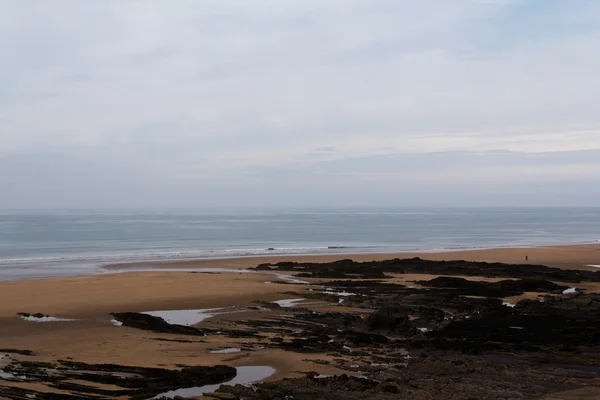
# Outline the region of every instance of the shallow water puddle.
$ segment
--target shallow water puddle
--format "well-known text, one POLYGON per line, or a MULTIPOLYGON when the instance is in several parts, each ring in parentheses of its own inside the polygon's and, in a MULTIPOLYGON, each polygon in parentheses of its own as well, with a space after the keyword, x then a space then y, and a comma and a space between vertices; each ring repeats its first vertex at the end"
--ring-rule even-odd
POLYGON ((184 388, 167 392, 156 396, 155 399, 162 397, 172 398, 177 396, 186 397, 190 397, 199 396, 216 391, 218 390, 221 385, 235 385, 239 384, 246 385, 260 381, 269 377, 275 374, 276 370, 269 366, 248 366, 244 367, 237 367, 237 374, 235 378, 227 382, 217 384, 198 387, 184 388))
POLYGON ((239 348, 224 348, 226 349, 222 349, 209 351, 209 353, 214 354, 226 354, 237 353, 243 351, 239 348))
POLYGON ((570 294, 575 293, 577 292, 577 288, 573 287, 568 289, 567 289, 563 291, 563 294, 570 294))
POLYGON ((0 370, 0 379, 21 379, 24 377, 18 377, 10 373, 4 372, 1 368, 0 370))
POLYGON ((39 323, 52 322, 67 322, 78 321, 75 319, 62 318, 49 316, 38 317, 31 315, 29 316, 21 316, 22 319, 31 322, 39 323))
POLYGON ((26 378, 22 376, 17 376, 11 373, 7 372, 4 371, 3 368, 11 364, 12 360, 8 354, 0 354, 0 379, 17 379, 22 380, 26 378))
POLYGON ((352 293, 344 291, 338 292, 328 287, 324 293, 326 294, 339 296, 343 297, 354 296, 358 295, 356 293, 352 293))
POLYGON ((272 303, 278 304, 280 306, 284 308, 290 308, 295 307, 298 303, 303 301, 307 299, 301 298, 297 298, 299 299, 286 299, 274 301, 272 303))
POLYGON ((339 296, 338 304, 340 304, 344 303, 346 297, 352 296, 356 296, 359 294, 343 291, 337 292, 331 288, 326 288, 325 292, 322 292, 325 294, 337 296, 339 296))
POLYGON ((294 284, 309 284, 309 282, 297 279, 291 275, 289 275, 278 273, 273 273, 277 278, 294 284))
POLYGON ((160 317, 170 324, 183 325, 189 326, 194 325, 214 316, 218 315, 232 313, 225 311, 221 311, 225 308, 216 308, 212 309, 181 310, 146 311, 141 313, 156 317, 160 317))
POLYGON ((304 306, 309 305, 321 304, 324 302, 312 302, 300 304, 302 302, 306 300, 308 300, 304 298, 300 298, 296 299, 288 299, 273 301, 272 303, 278 304, 280 307, 285 308, 292 308, 297 306, 300 305, 304 306))

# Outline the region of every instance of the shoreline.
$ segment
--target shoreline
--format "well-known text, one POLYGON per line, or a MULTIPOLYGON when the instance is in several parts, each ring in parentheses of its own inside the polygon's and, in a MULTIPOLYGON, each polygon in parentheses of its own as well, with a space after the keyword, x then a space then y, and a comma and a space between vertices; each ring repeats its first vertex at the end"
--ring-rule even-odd
POLYGON ((378 261, 397 258, 404 259, 419 257, 423 259, 435 261, 463 260, 467 261, 498 262, 521 264, 537 264, 568 269, 595 269, 589 265, 600 265, 600 243, 587 243, 583 244, 572 244, 545 246, 521 247, 498 247, 475 249, 436 251, 415 251, 384 253, 379 252, 367 253, 304 254, 300 255, 266 255, 211 259, 175 260, 152 262, 138 262, 109 264, 102 267, 107 273, 118 272, 134 271, 143 266, 145 271, 165 269, 199 269, 209 264, 216 268, 225 268, 242 269, 256 266, 263 263, 284 261, 301 262, 330 262, 342 259, 351 259, 355 261, 378 261))
POLYGON ((253 267, 263 263, 285 261, 329 262, 344 259, 352 259, 356 261, 377 261, 396 258, 404 259, 417 257, 437 261, 460 260, 490 262, 500 262, 520 264, 539 264, 568 269, 590 269, 589 265, 600 265, 600 243, 582 243, 545 246, 513 247, 501 247, 458 249, 439 251, 366 252, 352 252, 305 254, 272 254, 231 257, 179 259, 140 261, 124 261, 75 267, 67 262, 63 269, 59 263, 49 266, 18 268, 7 263, 7 272, 2 272, 3 264, 0 264, 0 282, 23 281, 32 281, 50 279, 60 279, 84 276, 94 276, 125 272, 146 272, 164 269, 173 270, 179 268, 184 270, 206 268, 243 269, 253 267))
MULTIPOLYGON (((503 251, 514 253, 525 250, 531 250, 535 253, 539 249, 600 246, 600 240, 585 240, 587 241, 550 244, 506 245, 473 247, 396 250, 391 246, 387 249, 383 246, 337 246, 315 247, 313 251, 303 251, 309 249, 281 248, 270 249, 232 250, 214 251, 215 253, 238 252, 239 254, 229 255, 225 254, 216 256, 192 255, 179 257, 156 253, 154 259, 150 252, 148 256, 131 254, 117 255, 70 256, 4 259, 0 261, 0 281, 29 279, 44 279, 48 278, 93 275, 120 268, 130 269, 134 266, 157 265, 161 266, 182 265, 198 263, 224 263, 236 260, 258 260, 278 258, 283 260, 318 259, 328 260, 347 258, 366 260, 370 257, 379 261, 382 257, 392 258, 433 257, 438 260, 440 255, 453 254, 459 257, 473 253, 503 251), (20 276, 18 270, 27 272, 20 276), (72 273, 63 271, 72 269, 72 273)), ((204 253, 189 250, 182 253, 204 253)), ((517 262, 519 258, 513 258, 511 262, 517 262)), ((600 259, 594 262, 600 263, 600 259)))

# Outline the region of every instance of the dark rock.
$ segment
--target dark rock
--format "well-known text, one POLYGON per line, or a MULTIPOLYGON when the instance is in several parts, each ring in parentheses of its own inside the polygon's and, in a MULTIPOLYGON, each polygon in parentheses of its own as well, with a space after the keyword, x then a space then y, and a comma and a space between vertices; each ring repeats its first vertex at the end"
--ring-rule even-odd
POLYGON ((355 331, 345 331, 339 334, 354 345, 358 347, 362 346, 366 346, 383 344, 387 344, 390 340, 385 336, 380 334, 355 331))
POLYGON ((380 391, 386 393, 390 393, 394 394, 398 393, 398 387, 391 383, 383 383, 377 387, 377 391, 380 391))
POLYGON ((505 280, 497 282, 472 281, 462 278, 441 276, 428 281, 420 281, 419 284, 426 287, 445 288, 456 289, 456 293, 463 295, 494 297, 506 297, 519 295, 525 292, 554 292, 559 293, 569 288, 568 286, 560 285, 550 281, 538 279, 505 280))
POLYGON ((475 262, 461 260, 449 261, 438 261, 424 260, 420 258, 394 259, 382 261, 360 262, 355 262, 351 260, 344 260, 328 263, 306 263, 282 262, 270 265, 275 269, 289 271, 303 269, 305 277, 330 277, 334 278, 351 277, 359 277, 367 279, 371 277, 380 278, 385 277, 385 272, 398 274, 411 273, 431 274, 438 275, 501 277, 510 278, 533 279, 575 283, 584 281, 593 282, 600 282, 600 271, 574 270, 565 270, 541 265, 523 264, 514 264, 475 262))
POLYGON ((386 330, 391 332, 395 332, 407 334, 414 333, 415 327, 410 323, 408 311, 403 307, 396 305, 387 305, 372 313, 368 318, 366 322, 367 326, 370 330, 386 330))
POLYGON ((214 393, 205 394, 204 397, 217 400, 234 400, 238 399, 238 397, 234 395, 229 393, 213 392, 214 393))
POLYGON ((259 304, 263 307, 270 309, 276 309, 274 310, 281 309, 283 308, 277 303, 268 302, 264 301, 253 301, 253 303, 258 304, 259 304))
POLYGON ((334 350, 339 350, 343 347, 341 343, 331 342, 331 337, 324 335, 316 336, 304 338, 295 338, 288 342, 281 342, 280 347, 284 349, 302 353, 315 353, 326 352, 334 350))
POLYGON ((0 353, 18 354, 21 355, 28 356, 32 356, 36 354, 33 351, 29 350, 9 349, 0 349, 0 353))
POLYGON ((37 313, 31 314, 29 313, 19 312, 17 315, 27 318, 31 317, 40 319, 41 318, 47 317, 47 315, 41 313, 37 313))
POLYGON ((126 312, 124 313, 115 313, 111 314, 114 318, 125 326, 161 333, 166 333, 186 335, 201 336, 205 335, 202 330, 192 327, 167 323, 163 318, 162 318, 140 313, 126 312))
POLYGON ((468 353, 475 354, 491 350, 505 352, 539 352, 552 353, 555 358, 568 358, 567 352, 576 354, 580 347, 587 348, 590 353, 588 359, 592 362, 591 354, 600 342, 600 294, 579 294, 571 297, 546 297, 545 302, 529 300, 520 301, 514 308, 502 307, 488 309, 472 316, 451 321, 440 329, 426 334, 427 339, 413 339, 410 345, 417 348, 433 348, 445 350, 453 349, 468 353))
POLYGON ((0 387, 0 397, 5 397, 17 399, 34 397, 42 399, 67 399, 72 400, 126 397, 134 400, 152 398, 166 392, 181 388, 222 383, 230 380, 236 376, 236 369, 232 367, 223 365, 211 367, 202 366, 186 367, 180 370, 127 366, 112 364, 91 364, 69 361, 59 361, 58 364, 35 362, 22 362, 18 364, 11 364, 7 370, 18 375, 23 375, 30 379, 45 383, 56 389, 77 393, 77 396, 47 397, 47 393, 28 391, 16 393, 3 391, 5 388, 0 387), (97 386, 104 385, 116 386, 121 389, 106 389, 97 386))

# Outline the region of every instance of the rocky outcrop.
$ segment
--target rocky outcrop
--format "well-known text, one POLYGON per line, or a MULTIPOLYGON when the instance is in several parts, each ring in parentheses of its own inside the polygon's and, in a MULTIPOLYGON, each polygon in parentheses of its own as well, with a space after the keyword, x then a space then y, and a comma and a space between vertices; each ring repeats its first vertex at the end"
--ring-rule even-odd
POLYGON ((441 276, 428 281, 418 281, 419 285, 427 287, 454 289, 455 293, 463 295, 493 297, 507 297, 520 295, 526 292, 533 292, 554 293, 559 294, 563 291, 569 288, 568 286, 560 285, 550 281, 538 279, 504 280, 497 282, 473 281, 462 278, 441 276))
POLYGON ((30 398, 79 400, 86 399, 103 399, 123 397, 135 400, 152 398, 166 392, 182 388, 222 383, 233 379, 236 375, 236 369, 232 367, 223 365, 210 367, 204 366, 187 367, 179 370, 116 365, 117 364, 91 364, 68 361, 59 361, 58 364, 25 362, 11 365, 7 370, 15 374, 26 376, 48 384, 57 389, 77 393, 77 395, 57 397, 48 396, 48 394, 25 389, 0 387, 0 396, 12 399, 30 398), (112 385, 116 389, 102 389, 98 385, 112 385))
POLYGON ((140 329, 152 331, 158 333, 164 333, 199 336, 204 336, 205 334, 202 330, 192 327, 167 323, 163 318, 153 316, 141 313, 127 312, 122 313, 113 313, 112 315, 114 319, 120 322, 125 326, 140 329))
POLYGON ((381 330, 409 335, 414 334, 415 328, 411 323, 407 309, 401 306, 392 304, 383 307, 371 314, 368 318, 366 322, 367 327, 371 330, 381 330))
MULTIPOLYGON (((551 394, 581 387, 596 387, 599 394, 597 374, 586 372, 575 373, 567 368, 561 368, 557 366, 527 363, 508 365, 480 359, 452 356, 419 358, 412 360, 409 368, 393 369, 385 368, 362 377, 343 375, 327 377, 312 375, 306 377, 258 384, 253 387, 223 385, 219 391, 233 394, 237 400, 267 400, 282 399, 307 400, 317 399, 338 400, 391 400, 400 399, 423 400, 464 400, 483 399, 506 400, 552 398, 551 394)), ((597 397, 584 397, 590 399, 597 397)))
POLYGON ((455 276, 475 276, 532 279, 539 279, 563 282, 600 282, 600 271, 574 270, 565 270, 541 265, 474 262, 461 260, 451 261, 434 261, 417 258, 409 259, 394 259, 382 261, 358 262, 348 259, 341 260, 329 263, 306 263, 284 262, 272 264, 261 264, 260 268, 281 271, 291 271, 300 272, 302 277, 330 277, 336 279, 352 278, 377 279, 385 277, 385 273, 393 273, 397 274, 414 273, 455 276))

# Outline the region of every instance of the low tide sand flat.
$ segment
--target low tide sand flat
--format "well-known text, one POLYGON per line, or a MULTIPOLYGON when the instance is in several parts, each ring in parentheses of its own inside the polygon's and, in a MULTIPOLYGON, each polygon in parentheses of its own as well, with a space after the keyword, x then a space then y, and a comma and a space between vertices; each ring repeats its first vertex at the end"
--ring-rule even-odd
MULTIPOLYGON (((442 399, 480 398, 485 393, 512 390, 515 397, 566 398, 570 392, 600 394, 594 382, 600 381, 599 356, 589 342, 599 327, 585 316, 594 314, 593 302, 600 290, 600 278, 596 278, 600 245, 519 249, 498 249, 432 254, 358 255, 349 258, 366 261, 419 256, 433 260, 462 260, 523 263, 527 253, 530 263, 564 268, 565 274, 546 269, 537 281, 506 270, 488 270, 486 265, 459 263, 448 269, 442 264, 423 264, 424 274, 412 265, 382 267, 386 279, 356 277, 354 264, 327 264, 282 268, 274 265, 280 261, 329 263, 338 260, 339 256, 232 259, 157 265, 155 272, 146 264, 143 271, 131 271, 91 276, 0 282, 0 354, 7 354, 1 366, 0 397, 17 398, 38 393, 69 393, 94 399, 93 390, 115 391, 107 398, 153 398, 167 393, 194 396, 218 389, 222 382, 277 381, 280 389, 268 386, 257 391, 229 390, 232 398, 260 399, 258 392, 277 399, 277 392, 301 394, 313 389, 322 395, 340 386, 360 395, 383 399, 413 396, 417 393, 442 399), (129 377, 131 366, 157 369, 151 374, 162 374, 161 382, 180 382, 178 387, 161 383, 154 392, 120 386, 117 377, 107 378, 105 383, 82 382, 89 389, 73 386, 81 372, 103 375, 101 363, 122 366, 116 374, 129 377), (112 318, 111 313, 146 313, 168 324, 178 324, 196 328, 203 335, 171 334, 132 326, 112 318), (196 385, 183 366, 211 368, 222 364, 242 371, 251 366, 271 373, 247 379, 243 373, 231 380, 232 370, 205 370, 212 380, 196 385), (468 386, 451 376, 443 385, 452 389, 441 392, 431 382, 431 376, 436 376, 451 362, 457 374, 470 369, 479 387, 468 386), (565 331, 543 317, 551 310, 557 322, 574 318, 586 326, 565 331), (29 313, 66 320, 37 323, 16 314, 29 313), (535 337, 536 328, 551 332, 558 342, 541 342, 535 337), (495 348, 475 348, 474 343, 498 342, 495 348), (263 263, 273 263, 273 270, 249 270, 263 263), (580 304, 582 314, 570 315, 573 304, 580 304), (555 361, 542 365, 537 362, 541 354, 555 361), (20 365, 25 361, 47 363, 25 368, 20 365), (521 377, 522 384, 509 383, 515 373, 521 377), (493 321, 494 330, 489 332, 480 328, 493 321), (529 348, 516 347, 516 343, 531 343, 529 348), (198 273, 203 267, 212 268, 209 273, 198 273), (57 382, 54 370, 64 375, 57 382), (496 377, 499 364, 505 372, 496 377), (412 382, 410 387, 401 383, 408 379, 412 382), (555 275, 563 280, 546 279, 555 275)), ((364 267, 365 274, 380 267, 377 263, 364 267)))

